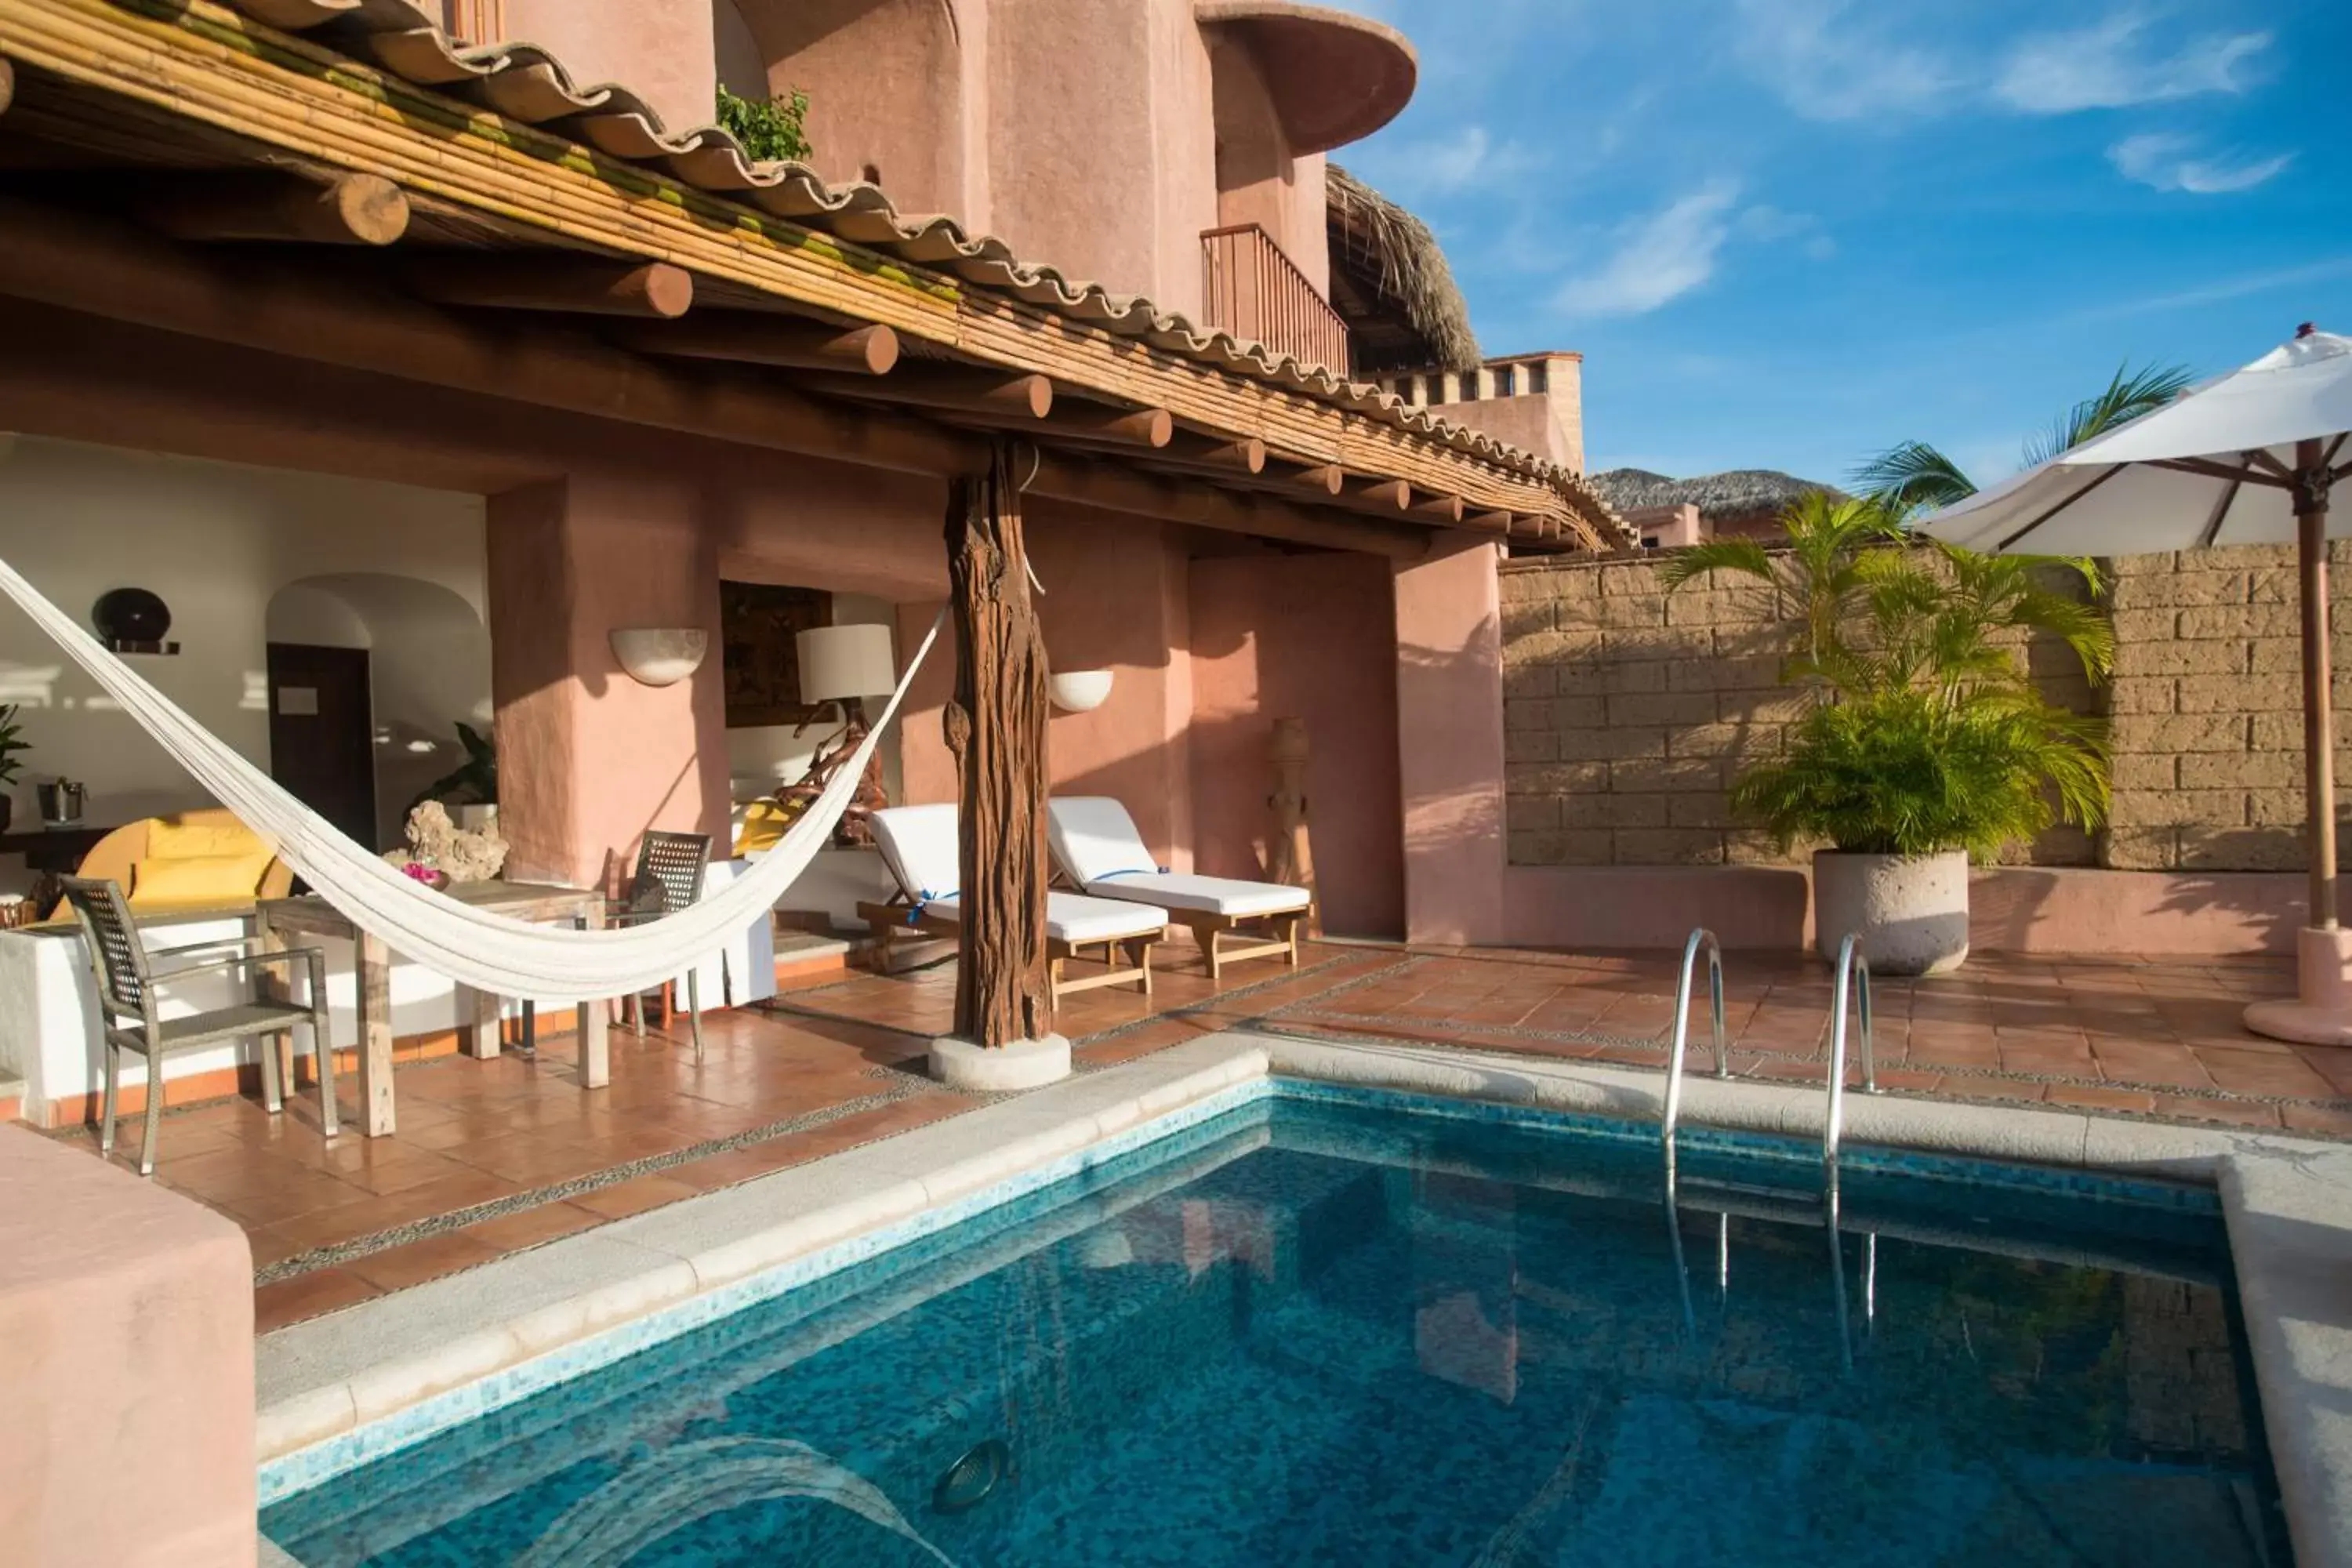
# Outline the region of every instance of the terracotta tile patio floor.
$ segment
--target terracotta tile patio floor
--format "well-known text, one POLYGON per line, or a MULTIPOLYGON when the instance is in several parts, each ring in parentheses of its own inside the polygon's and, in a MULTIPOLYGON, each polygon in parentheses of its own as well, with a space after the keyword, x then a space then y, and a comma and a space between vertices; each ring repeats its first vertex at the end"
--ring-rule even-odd
MULTIPOLYGON (((610 1088, 583 1093, 567 1038, 551 1040, 536 1058, 426 1059, 398 1069, 399 1132, 390 1138, 320 1137, 314 1094, 272 1119, 252 1099, 226 1099, 166 1112, 158 1178, 241 1223, 256 1253, 257 1330, 264 1331, 661 1205, 958 1113, 982 1101, 941 1089, 920 1075, 926 1045, 950 1023, 954 972, 945 964, 893 978, 857 973, 802 984, 765 1008, 706 1016, 707 1062, 698 1068, 683 1032, 614 1033, 610 1088)), ((1876 991, 1878 1062, 1885 1091, 1984 1101, 2020 1101, 2352 1139, 2352 1054, 2291 1047, 2246 1035, 2238 1017, 2247 1001, 2293 989, 2284 960, 2023 960, 1990 956, 1937 981, 1881 981, 1876 991)), ((1241 1027, 1332 1038, 1379 1038, 1644 1065, 1662 1064, 1675 985, 1673 954, 1589 955, 1316 944, 1296 974, 1265 963, 1243 965, 1214 985, 1190 962, 1162 974, 1156 997, 1103 989, 1070 997, 1061 1016, 1083 1071, 1148 1054, 1206 1031, 1241 1027)), ((1726 968, 1733 1067, 1741 1075, 1820 1081, 1832 993, 1826 969, 1804 959, 1733 953, 1726 968)), ((75 1128, 56 1135, 95 1144, 93 1132, 75 1128)))

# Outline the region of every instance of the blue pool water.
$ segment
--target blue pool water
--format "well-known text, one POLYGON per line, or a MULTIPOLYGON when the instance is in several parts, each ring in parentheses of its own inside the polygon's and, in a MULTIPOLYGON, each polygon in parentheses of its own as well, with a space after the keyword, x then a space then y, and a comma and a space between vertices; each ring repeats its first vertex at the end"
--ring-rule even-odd
POLYGON ((2220 1567, 2286 1563, 2210 1194, 1851 1150, 1836 1247, 1820 1215, 1818 1161, 1798 1145, 1689 1132, 1671 1223, 1653 1132, 1440 1114, 1436 1106, 1320 1090, 1250 1105, 976 1219, 583 1376, 284 1500, 264 1513, 263 1530, 305 1564, 655 1564, 1260 1565, 2042 1564, 2220 1567))

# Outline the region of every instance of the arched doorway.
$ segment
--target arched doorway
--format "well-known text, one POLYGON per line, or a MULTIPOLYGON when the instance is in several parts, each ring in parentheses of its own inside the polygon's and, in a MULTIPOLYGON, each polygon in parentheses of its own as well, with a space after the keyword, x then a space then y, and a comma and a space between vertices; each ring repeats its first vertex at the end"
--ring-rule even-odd
POLYGON ((465 761, 460 724, 487 736, 493 720, 489 634, 475 606, 446 585, 384 574, 339 574, 301 579, 276 591, 268 612, 271 775, 359 841, 381 849, 400 842, 410 803, 465 761))

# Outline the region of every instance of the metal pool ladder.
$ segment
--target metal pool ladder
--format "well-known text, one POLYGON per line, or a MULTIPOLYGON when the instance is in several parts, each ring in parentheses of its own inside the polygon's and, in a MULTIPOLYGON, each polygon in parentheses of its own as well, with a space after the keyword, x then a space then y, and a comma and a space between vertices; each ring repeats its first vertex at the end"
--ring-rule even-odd
POLYGON ((1679 1120, 1684 1070, 1688 1050, 1689 1012, 1697 958, 1703 950, 1707 957, 1709 994, 1716 1078, 1729 1079, 1722 957, 1718 939, 1703 926, 1694 930, 1685 942, 1678 983, 1661 1128, 1662 1143, 1671 1188, 1675 1164, 1676 1131, 1679 1120))
MULTIPOLYGON (((1864 1092, 1876 1094, 1873 1003, 1868 963, 1851 932, 1841 942, 1835 967, 1822 1152, 1824 1180, 1822 1203, 1836 1284, 1841 1350, 1850 1370, 1852 1359, 1847 1321, 1844 1258, 1840 1240, 1840 1166, 1849 1041, 1858 1037, 1864 1092)), ((1667 1215, 1686 1322, 1694 1321, 1680 1230, 1676 1136, 1680 1119, 1684 1072, 1688 1053, 1689 1015, 1699 953, 1706 953, 1717 1079, 1729 1079, 1720 943, 1711 931, 1698 927, 1686 941, 1679 979, 1661 1124, 1667 1215)), ((1876 1235, 1864 1237, 1863 1292, 1866 1318, 1875 1321, 1876 1235)), ((1728 1259, 1727 1211, 1718 1212, 1717 1288, 1727 1291, 1728 1259)))

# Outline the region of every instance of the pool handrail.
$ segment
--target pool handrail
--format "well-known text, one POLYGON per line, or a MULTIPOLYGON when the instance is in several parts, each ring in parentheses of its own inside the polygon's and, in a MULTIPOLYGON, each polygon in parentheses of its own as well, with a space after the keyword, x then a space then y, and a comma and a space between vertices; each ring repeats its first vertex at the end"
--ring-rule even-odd
POLYGON ((1876 1094, 1871 978, 1866 956, 1860 950, 1855 933, 1848 933, 1841 942, 1836 965, 1823 1140, 1823 1159, 1830 1199, 1835 1203, 1842 1137, 1849 1028, 1849 1005, 1852 1001, 1858 1023, 1864 1092, 1876 1094))
POLYGON ((1689 1011, 1697 957, 1702 948, 1706 952, 1716 1077, 1720 1080, 1730 1078, 1720 942, 1710 930, 1699 926, 1686 939, 1680 971, 1661 1123, 1661 1141, 1670 1170, 1675 1160, 1676 1131, 1680 1116, 1683 1077, 1688 1049, 1689 1011))

